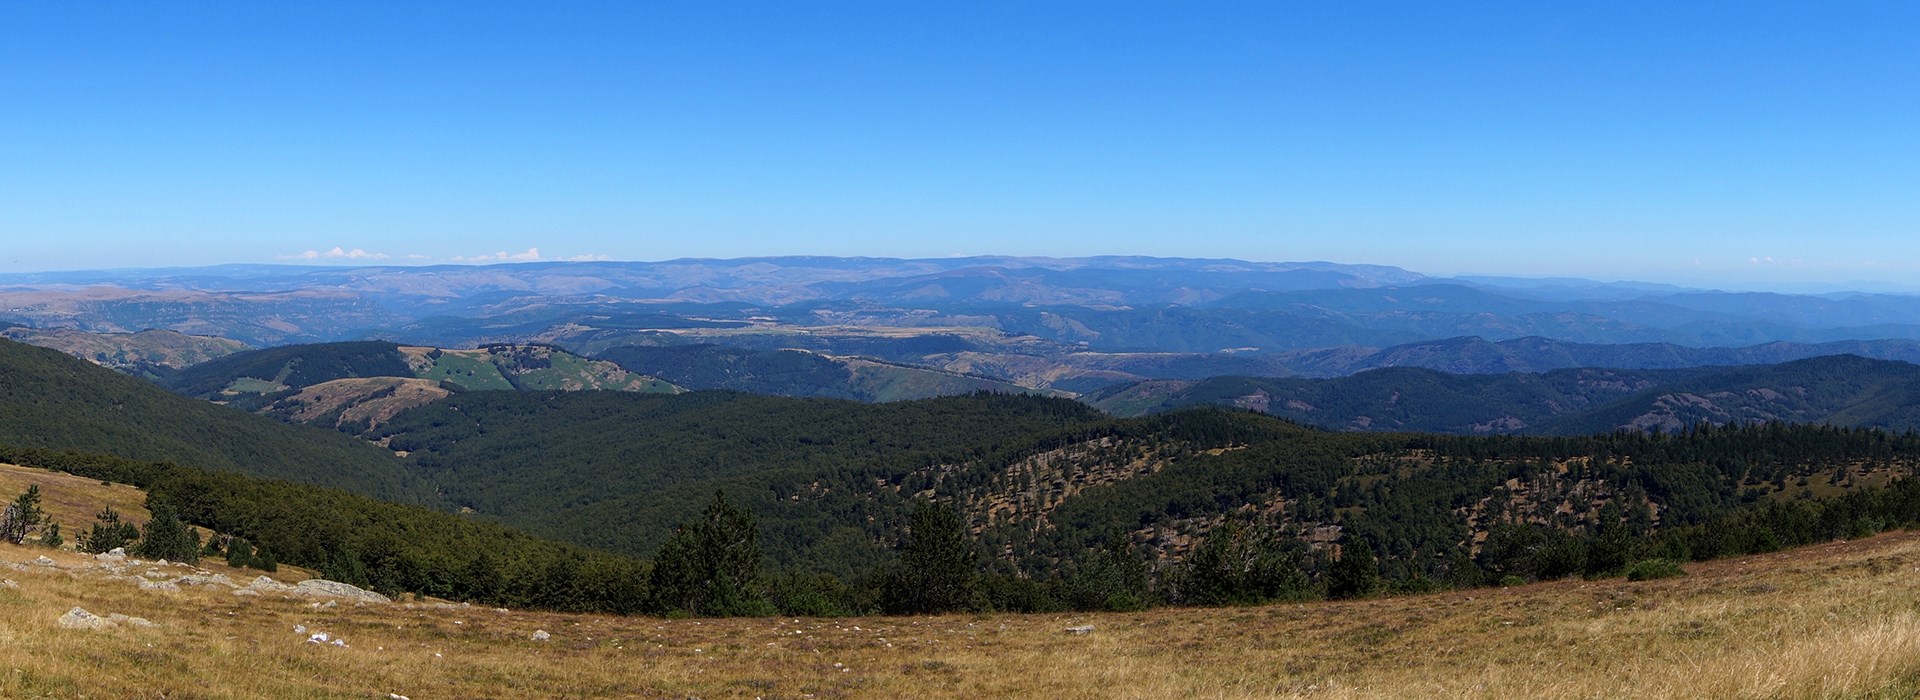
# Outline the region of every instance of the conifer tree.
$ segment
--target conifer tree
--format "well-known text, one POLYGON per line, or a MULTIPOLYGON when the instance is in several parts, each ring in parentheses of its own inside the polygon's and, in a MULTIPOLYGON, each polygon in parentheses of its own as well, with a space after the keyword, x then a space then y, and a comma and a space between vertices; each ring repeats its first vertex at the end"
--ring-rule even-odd
POLYGON ((201 546, 199 535, 190 527, 180 521, 172 505, 164 501, 156 501, 150 507, 151 519, 141 534, 141 540, 133 552, 145 557, 192 563, 198 560, 201 546))
POLYGON ((96 522, 92 524, 88 532, 82 534, 79 541, 81 551, 89 553, 103 553, 127 546, 139 537, 139 531, 133 524, 122 521, 120 515, 109 506, 96 516, 96 522))
POLYGON ((229 543, 226 549, 226 561, 228 565, 237 568, 250 566, 254 564, 254 549, 250 541, 242 537, 234 537, 229 543))
POLYGON ((26 491, 4 509, 4 513, 0 515, 0 536, 14 544, 22 544, 31 531, 40 526, 45 516, 40 506, 41 496, 37 485, 29 485, 26 491))
POLYGON ((758 530, 750 515, 727 502, 723 493, 716 492, 714 500, 695 522, 679 527, 657 554, 649 577, 648 608, 657 613, 681 613, 699 616, 745 616, 769 614, 773 611, 763 592, 761 569, 762 551, 758 542, 758 530))
POLYGON ((1334 598, 1348 598, 1363 597, 1374 593, 1380 585, 1378 563, 1372 548, 1366 539, 1359 537, 1350 537, 1342 549, 1340 558, 1329 567, 1327 574, 1328 596, 1334 598))
POLYGON ((924 500, 916 501, 907 532, 899 544, 900 561, 883 583, 881 594, 883 609, 893 614, 921 614, 978 609, 983 605, 979 568, 979 555, 957 511, 924 500))

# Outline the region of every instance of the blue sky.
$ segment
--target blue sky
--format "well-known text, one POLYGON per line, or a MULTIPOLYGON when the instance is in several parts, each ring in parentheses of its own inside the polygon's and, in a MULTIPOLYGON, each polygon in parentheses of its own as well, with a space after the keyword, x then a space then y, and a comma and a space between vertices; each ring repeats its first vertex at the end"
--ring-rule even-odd
POLYGON ((1143 254, 1392 264, 1434 274, 1565 275, 1750 285, 1920 279, 1920 12, 1913 3, 1265 3, 681 3, 679 8, 638 3, 160 3, 0 3, 0 271, 301 260, 415 262, 508 257, 649 259, 762 255, 1143 254))

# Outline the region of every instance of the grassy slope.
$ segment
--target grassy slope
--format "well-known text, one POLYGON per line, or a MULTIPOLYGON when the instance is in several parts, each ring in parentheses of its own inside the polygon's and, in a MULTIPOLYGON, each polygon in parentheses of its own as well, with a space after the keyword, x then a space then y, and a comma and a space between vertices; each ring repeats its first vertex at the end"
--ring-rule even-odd
MULTIPOLYGON (((665 620, 398 604, 320 609, 300 599, 235 597, 217 588, 163 594, 43 566, 1 572, 19 588, 0 588, 1 694, 8 697, 364 698, 396 693, 413 697, 1017 697, 1402 698, 1406 697, 1693 698, 1911 697, 1920 692, 1920 577, 1920 534, 1895 533, 1864 540, 1688 566, 1688 577, 1648 582, 1576 580, 1365 601, 1115 614, 945 616, 912 618, 665 620), (73 607, 147 617, 161 627, 84 631, 59 629, 54 619, 73 607), (343 636, 349 648, 306 644, 295 624, 343 636), (1092 624, 1088 636, 1068 636, 1065 626, 1092 624), (534 629, 554 634, 546 643, 528 639, 534 629)), ((25 562, 48 550, 0 544, 0 561, 25 562)), ((62 566, 76 569, 91 563, 78 555, 55 553, 62 566)), ((252 577, 205 561, 208 570, 252 577)))
POLYGON ((420 378, 448 382, 469 390, 511 390, 515 388, 495 364, 485 359, 484 355, 472 352, 446 351, 435 357, 431 368, 417 373, 420 378))
POLYGON ((382 498, 412 502, 433 502, 433 496, 407 475, 400 461, 384 450, 331 430, 292 425, 171 393, 150 383, 46 349, 0 340, 0 444, 99 453, 144 460, 158 460, 346 489, 382 498))

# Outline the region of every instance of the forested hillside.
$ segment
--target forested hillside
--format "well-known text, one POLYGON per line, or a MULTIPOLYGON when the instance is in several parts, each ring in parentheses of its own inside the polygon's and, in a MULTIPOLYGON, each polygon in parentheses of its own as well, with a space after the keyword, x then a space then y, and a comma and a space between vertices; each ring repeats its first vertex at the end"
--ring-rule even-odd
POLYGON ((410 452, 410 462, 456 504, 540 534, 633 554, 651 553, 676 523, 691 517, 716 489, 723 489, 762 518, 770 555, 783 564, 815 559, 823 568, 844 573, 878 555, 881 538, 916 493, 934 484, 916 471, 981 459, 1055 430, 1102 422, 1099 412, 1068 400, 986 394, 886 404, 704 392, 673 396, 597 393, 471 392, 401 414, 378 430, 394 449, 410 452))
POLYGON ((1910 408, 1920 385, 1920 365, 1840 355, 1762 366, 1646 370, 1578 369, 1532 374, 1462 375, 1415 368, 1380 369, 1333 379, 1221 377, 1194 382, 1156 381, 1109 389, 1086 398, 1091 404, 1124 416, 1198 405, 1224 405, 1254 410, 1334 430, 1407 430, 1473 434, 1581 434, 1625 428, 1677 430, 1703 422, 1718 424, 1782 421, 1903 429, 1920 427, 1920 416, 1910 408))
POLYGON ((51 350, 0 340, 0 444, 62 450, 77 450, 145 460, 168 460, 183 464, 334 487, 403 502, 432 503, 438 499, 407 472, 402 463, 386 450, 331 430, 292 425, 171 393, 150 383, 51 350))

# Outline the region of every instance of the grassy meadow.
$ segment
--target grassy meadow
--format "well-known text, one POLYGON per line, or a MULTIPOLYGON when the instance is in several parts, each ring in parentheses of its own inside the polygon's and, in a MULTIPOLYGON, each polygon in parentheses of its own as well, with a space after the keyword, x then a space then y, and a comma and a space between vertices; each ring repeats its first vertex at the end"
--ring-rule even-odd
MULTIPOLYGON (((0 544, 0 561, 22 563, 49 554, 59 565, 0 568, 15 587, 0 587, 0 696, 66 698, 525 698, 935 698, 956 697, 1139 698, 1669 697, 1674 698, 1908 698, 1920 693, 1920 533, 1891 533, 1863 540, 1688 566, 1684 577, 1643 582, 1574 580, 1373 600, 1113 614, 977 615, 901 618, 677 620, 521 612, 420 601, 361 606, 279 596, 239 597, 216 585, 160 593, 106 578, 90 556, 0 544), (55 620, 74 607, 148 618, 157 628, 61 629, 55 620), (349 646, 310 644, 296 624, 344 638, 349 646)), ((105 498, 131 513, 130 489, 19 468, 0 469, 0 488, 12 490, 32 479, 63 512, 94 513, 105 498)), ((259 574, 206 561, 201 568, 245 581, 259 574)), ((299 573, 284 568, 277 578, 298 581, 299 573)))

